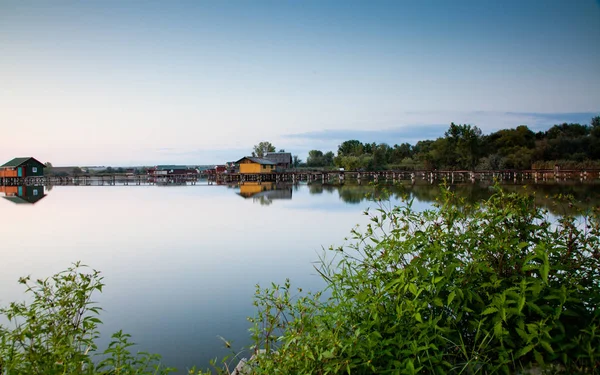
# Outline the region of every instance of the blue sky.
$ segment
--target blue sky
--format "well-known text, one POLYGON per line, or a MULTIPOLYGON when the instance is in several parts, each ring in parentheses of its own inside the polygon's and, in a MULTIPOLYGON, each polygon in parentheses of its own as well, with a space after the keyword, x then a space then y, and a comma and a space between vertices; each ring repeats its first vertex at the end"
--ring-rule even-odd
POLYGON ((90 164, 113 165, 171 163, 205 164, 234 160, 250 152, 253 145, 265 139, 304 158, 310 149, 335 150, 341 141, 352 138, 392 144, 442 136, 450 122, 474 124, 486 132, 525 124, 536 130, 561 122, 588 122, 600 109, 600 6, 597 0, 560 1, 556 0, 488 1, 473 0, 375 1, 282 0, 262 1, 51 1, 5 0, 0 2, 0 132, 14 136, 15 142, 0 148, 0 160, 31 155, 58 165, 90 164))

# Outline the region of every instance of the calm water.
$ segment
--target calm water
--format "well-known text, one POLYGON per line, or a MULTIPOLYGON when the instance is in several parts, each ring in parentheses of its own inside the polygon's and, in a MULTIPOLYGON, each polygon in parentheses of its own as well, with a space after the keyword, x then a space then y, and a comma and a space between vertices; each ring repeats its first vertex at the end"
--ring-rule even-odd
MULTIPOLYGON (((35 204, 15 204, 15 200, 0 199, 2 262, 0 266, 0 305, 23 298, 23 290, 16 282, 20 276, 46 277, 65 269, 73 262, 80 260, 103 273, 106 286, 103 294, 95 296, 104 309, 101 348, 107 344, 109 334, 120 329, 132 334, 138 349, 162 354, 164 363, 183 370, 193 365, 207 367, 209 359, 228 354, 218 336, 231 340, 235 350, 249 344, 247 317, 253 315, 252 298, 256 284, 283 283, 288 276, 294 285, 313 290, 323 286, 311 266, 325 246, 344 244, 344 239, 355 225, 367 223, 363 210, 375 204, 363 198, 374 189, 368 186, 343 186, 302 185, 273 190, 271 185, 236 187, 196 185, 163 187, 157 186, 60 186, 45 190, 46 196, 39 200, 40 191, 36 192, 35 204)), ((542 205, 552 205, 554 193, 567 192, 584 201, 583 206, 597 206, 600 201, 598 184, 548 184, 530 188, 542 205)), ((404 190, 414 196, 416 209, 426 209, 439 193, 438 187, 426 185, 409 186, 404 190)), ((454 187, 461 194, 475 200, 488 196, 491 190, 487 186, 466 185, 454 187)), ((550 207, 556 213, 570 209, 565 205, 550 207)), ((507 189, 522 190, 522 185, 511 185, 507 189)))

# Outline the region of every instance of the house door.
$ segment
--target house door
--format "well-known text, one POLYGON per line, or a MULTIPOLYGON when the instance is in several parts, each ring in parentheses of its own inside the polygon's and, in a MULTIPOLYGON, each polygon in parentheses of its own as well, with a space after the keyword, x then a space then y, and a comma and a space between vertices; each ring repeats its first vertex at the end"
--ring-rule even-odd
POLYGON ((19 197, 23 196, 23 188, 24 187, 20 186, 18 188, 18 196, 21 196, 19 197))
POLYGON ((18 177, 23 177, 23 174, 22 167, 18 167, 18 177))

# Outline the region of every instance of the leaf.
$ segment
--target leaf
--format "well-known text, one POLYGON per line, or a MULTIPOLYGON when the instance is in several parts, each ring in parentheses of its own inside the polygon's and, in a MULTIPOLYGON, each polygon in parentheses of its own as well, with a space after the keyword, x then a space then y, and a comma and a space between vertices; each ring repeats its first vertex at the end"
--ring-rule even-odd
POLYGON ((540 345, 549 353, 552 354, 554 354, 554 351, 549 343, 545 341, 540 341, 540 345))
POLYGON ((536 350, 534 350, 534 355, 535 359, 540 366, 544 366, 544 360, 542 355, 536 350))
POLYGON ((494 307, 489 307, 483 311, 482 315, 487 315, 492 314, 498 311, 498 309, 494 307))
POLYGON ((456 295, 456 293, 457 292, 453 291, 449 294, 447 304, 450 305, 454 299, 456 295))
POLYGON ((408 288, 411 293, 416 296, 417 296, 418 292, 416 286, 413 284, 408 284, 408 288))
POLYGON ((422 323, 422 319, 421 314, 417 312, 417 314, 416 312, 414 316, 415 320, 416 320, 421 323, 422 323))
POLYGON ((533 345, 527 345, 519 350, 516 354, 516 357, 519 358, 525 355, 531 351, 535 346, 533 345))

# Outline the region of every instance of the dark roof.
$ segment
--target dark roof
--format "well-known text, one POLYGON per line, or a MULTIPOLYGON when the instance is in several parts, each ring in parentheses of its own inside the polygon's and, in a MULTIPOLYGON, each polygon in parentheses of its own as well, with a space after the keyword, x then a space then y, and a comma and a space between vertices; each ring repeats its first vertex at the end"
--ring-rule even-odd
POLYGON ((159 165, 155 167, 158 170, 164 170, 179 169, 183 169, 185 170, 190 169, 194 169, 187 166, 181 165, 159 165))
POLYGON ((38 163, 43 166, 44 164, 40 162, 36 159, 32 157, 21 157, 19 158, 15 158, 1 166, 0 167, 0 168, 7 167, 18 167, 26 163, 31 160, 36 161, 34 162, 38 163))
POLYGON ((3 198, 16 204, 34 204, 46 196, 46 194, 35 197, 29 197, 9 196, 3 196, 3 198))
POLYGON ((291 164, 292 162, 292 157, 291 153, 286 152, 283 152, 279 153, 266 153, 265 158, 274 162, 278 164, 291 164))
POLYGON ((263 158, 253 157, 244 157, 235 162, 237 164, 238 164, 245 159, 247 159, 255 163, 257 163, 263 165, 276 165, 276 162, 263 158))

